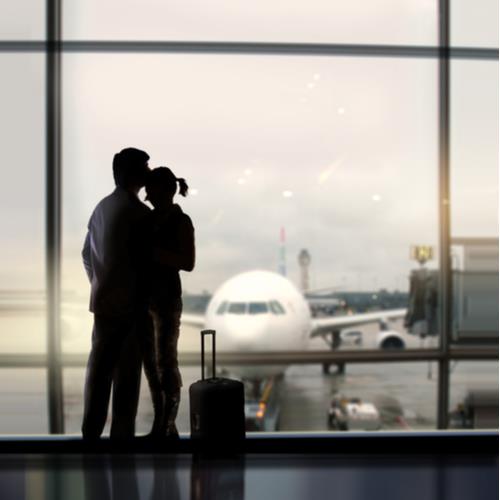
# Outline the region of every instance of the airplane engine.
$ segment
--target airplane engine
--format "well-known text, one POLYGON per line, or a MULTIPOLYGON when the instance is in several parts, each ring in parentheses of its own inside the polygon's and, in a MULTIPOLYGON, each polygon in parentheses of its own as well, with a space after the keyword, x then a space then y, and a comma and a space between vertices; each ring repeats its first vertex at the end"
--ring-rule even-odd
POLYGON ((378 348, 392 350, 403 349, 407 346, 401 334, 394 330, 383 330, 379 332, 376 340, 378 348))

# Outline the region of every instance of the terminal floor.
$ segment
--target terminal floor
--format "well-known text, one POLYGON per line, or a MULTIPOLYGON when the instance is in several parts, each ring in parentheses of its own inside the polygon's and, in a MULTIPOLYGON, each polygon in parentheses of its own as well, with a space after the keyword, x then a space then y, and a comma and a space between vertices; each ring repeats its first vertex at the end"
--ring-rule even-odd
POLYGON ((47 499, 96 500, 127 499, 131 500, 188 499, 268 500, 323 499, 356 500, 360 499, 407 500, 454 500, 477 499, 486 500, 498 498, 498 457, 491 454, 421 454, 413 456, 404 453, 384 455, 381 449, 380 454, 290 453, 248 453, 240 457, 201 459, 191 453, 145 453, 123 454, 102 453, 0 454, 0 496, 1 500, 20 499, 47 499))

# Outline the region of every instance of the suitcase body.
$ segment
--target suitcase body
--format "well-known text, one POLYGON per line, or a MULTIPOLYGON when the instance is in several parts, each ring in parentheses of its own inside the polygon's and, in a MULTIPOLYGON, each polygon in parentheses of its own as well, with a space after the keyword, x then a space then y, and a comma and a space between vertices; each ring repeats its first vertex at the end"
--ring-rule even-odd
POLYGON ((244 386, 242 382, 226 378, 215 378, 215 330, 205 330, 201 333, 202 347, 202 379, 192 384, 189 389, 191 430, 191 439, 207 444, 214 448, 235 448, 241 445, 245 439, 244 386), (204 378, 204 366, 205 362, 204 349, 204 339, 205 335, 213 335, 212 351, 213 353, 212 378, 204 378))

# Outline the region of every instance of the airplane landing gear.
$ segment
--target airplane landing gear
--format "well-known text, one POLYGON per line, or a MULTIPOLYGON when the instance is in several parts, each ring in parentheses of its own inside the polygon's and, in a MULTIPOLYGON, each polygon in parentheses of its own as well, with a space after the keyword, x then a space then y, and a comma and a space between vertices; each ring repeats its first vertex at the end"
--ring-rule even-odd
MULTIPOLYGON (((339 330, 335 330, 330 333, 330 342, 328 342, 329 346, 330 346, 331 350, 335 350, 339 347, 341 343, 340 332, 339 330)), ((345 374, 345 363, 337 363, 337 369, 336 374, 341 375, 345 374)), ((323 363, 323 374, 326 375, 330 373, 330 363, 323 363)))
MULTIPOLYGON (((337 375, 344 375, 345 373, 345 363, 337 363, 336 365, 338 370, 334 373, 337 375)), ((330 368, 331 364, 329 363, 324 363, 323 366, 323 374, 326 375, 330 373, 330 368)))

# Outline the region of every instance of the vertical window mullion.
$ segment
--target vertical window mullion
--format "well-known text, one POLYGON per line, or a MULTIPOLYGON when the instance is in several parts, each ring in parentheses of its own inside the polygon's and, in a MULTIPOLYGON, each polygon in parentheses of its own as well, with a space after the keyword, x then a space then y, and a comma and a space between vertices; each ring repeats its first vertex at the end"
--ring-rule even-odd
POLYGON ((450 48, 449 44, 450 22, 450 0, 439 0, 439 47, 440 51, 439 64, 439 171, 439 244, 440 252, 439 283, 440 345, 441 356, 439 362, 437 417, 438 429, 446 429, 448 425, 449 393, 449 344, 451 321, 451 270, 450 247, 450 181, 449 172, 450 112, 449 108, 450 98, 450 48))
POLYGON ((61 0, 47 0, 46 37, 46 196, 46 281, 47 333, 47 375, 49 430, 51 434, 64 432, 63 397, 61 355, 60 328, 60 276, 61 254, 61 100, 60 90, 61 80, 61 0))

